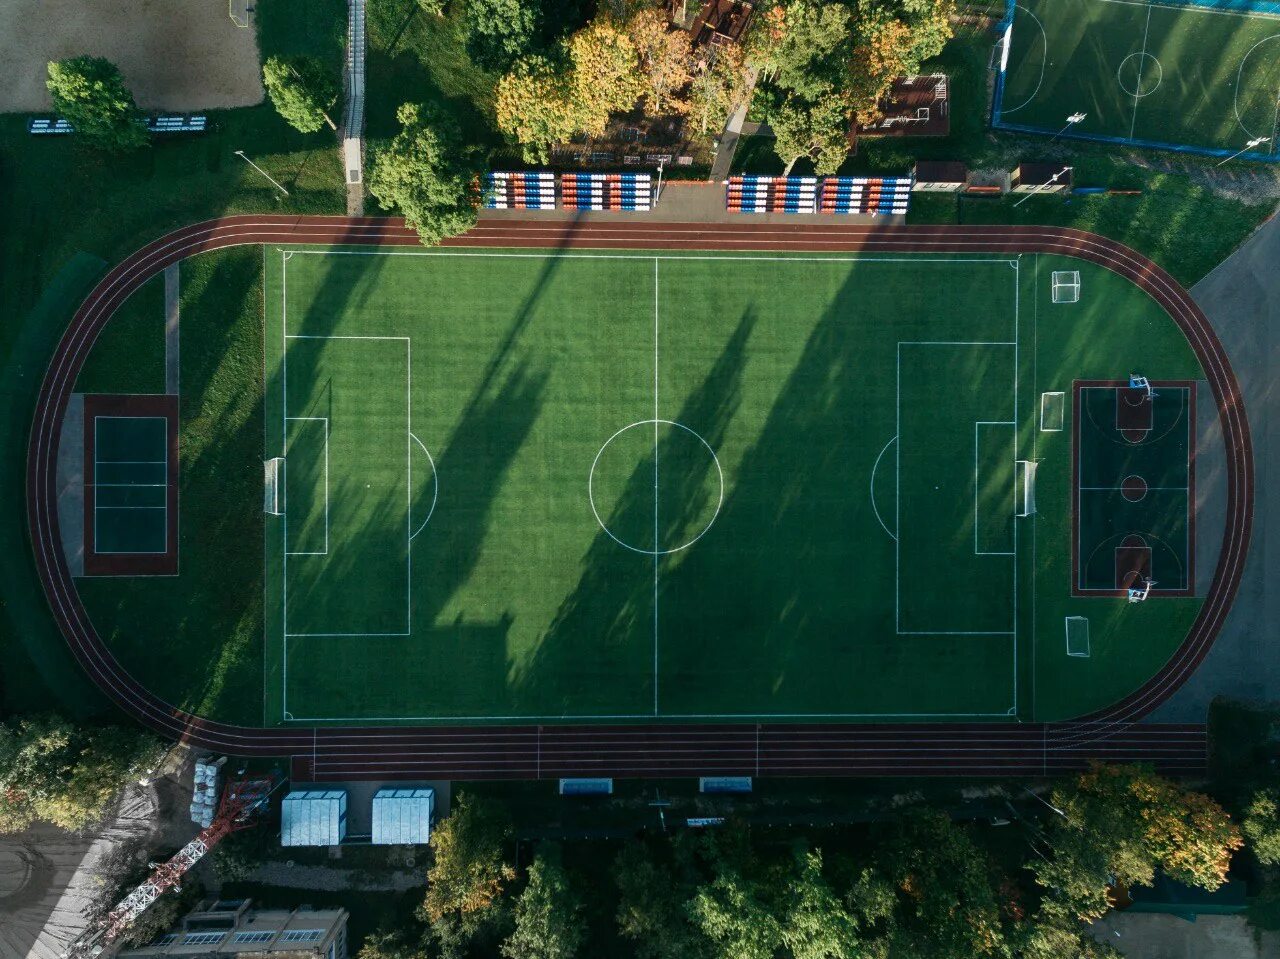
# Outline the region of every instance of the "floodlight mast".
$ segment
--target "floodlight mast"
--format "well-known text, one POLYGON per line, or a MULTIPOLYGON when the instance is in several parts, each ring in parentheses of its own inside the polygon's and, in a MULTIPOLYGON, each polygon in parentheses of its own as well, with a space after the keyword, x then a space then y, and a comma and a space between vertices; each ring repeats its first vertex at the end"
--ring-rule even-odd
POLYGON ((1257 137, 1248 141, 1245 146, 1235 153, 1219 162, 1216 166, 1221 166, 1240 156, 1244 153, 1265 143, 1271 142, 1271 137, 1257 137))
POLYGON ((1066 118, 1066 125, 1051 138, 1050 143, 1052 143, 1072 126, 1082 122, 1088 115, 1083 112, 1075 112, 1066 118))
POLYGON ((272 776, 264 779, 242 780, 228 784, 222 796, 217 815, 211 823, 166 862, 151 865, 151 874, 104 916, 97 919, 62 952, 63 959, 85 959, 98 956, 113 944, 133 922, 170 889, 179 889, 182 878, 223 839, 233 832, 252 826, 255 815, 263 808, 276 785, 272 776))

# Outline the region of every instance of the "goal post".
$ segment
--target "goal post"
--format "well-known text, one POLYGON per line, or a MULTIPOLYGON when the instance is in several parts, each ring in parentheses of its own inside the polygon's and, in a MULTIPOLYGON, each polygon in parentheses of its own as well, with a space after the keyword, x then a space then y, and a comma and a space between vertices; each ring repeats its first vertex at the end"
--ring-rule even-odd
POLYGON ((275 457, 264 461, 264 512, 271 515, 283 515, 284 510, 281 493, 284 465, 284 457, 275 457))
POLYGON ((1035 486, 1037 462, 1033 460, 1016 460, 1016 517, 1027 517, 1036 514, 1035 486))
POLYGON ((253 11, 252 0, 228 0, 229 4, 229 14, 232 21, 237 27, 246 28, 250 27, 250 15, 253 11))
POLYGON ((1086 658, 1090 656, 1090 643, 1089 622, 1087 618, 1082 616, 1065 616, 1065 627, 1066 653, 1070 657, 1086 658))
POLYGON ((1040 431, 1045 432, 1061 431, 1064 427, 1065 421, 1065 394, 1061 392, 1043 392, 1041 396, 1040 413, 1040 431))

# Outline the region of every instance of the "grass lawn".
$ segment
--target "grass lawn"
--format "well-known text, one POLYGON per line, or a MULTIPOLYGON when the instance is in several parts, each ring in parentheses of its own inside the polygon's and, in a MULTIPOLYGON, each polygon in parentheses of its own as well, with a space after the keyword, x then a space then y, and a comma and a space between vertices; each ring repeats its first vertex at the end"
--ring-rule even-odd
POLYGON ((75 391, 85 393, 162 393, 165 389, 165 353, 164 276, 157 276, 140 288, 117 310, 110 323, 102 332, 77 380, 75 391))

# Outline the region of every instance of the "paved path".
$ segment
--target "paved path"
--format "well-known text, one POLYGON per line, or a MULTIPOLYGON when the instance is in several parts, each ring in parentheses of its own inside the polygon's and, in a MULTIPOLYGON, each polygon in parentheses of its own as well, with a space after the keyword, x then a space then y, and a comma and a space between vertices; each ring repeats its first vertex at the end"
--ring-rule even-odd
POLYGON ((1255 515, 1253 540, 1240 589, 1222 632, 1196 673, 1152 718, 1164 721, 1203 721, 1209 704, 1216 695, 1253 700, 1280 700, 1280 554, 1280 291, 1280 216, 1272 219, 1190 291, 1216 330, 1240 382, 1255 445, 1255 515))
POLYGON ((165 393, 176 396, 179 392, 179 327, 180 265, 175 263, 164 270, 165 344, 165 393))
POLYGON ((362 216, 364 211, 363 174, 363 150, 365 67, 365 0, 348 0, 349 14, 345 79, 346 99, 341 137, 347 197, 347 216, 362 216))
POLYGON ((732 163, 747 115, 757 77, 757 71, 753 68, 748 70, 747 77, 746 91, 741 104, 728 119, 719 141, 717 151, 710 175, 711 181, 718 183, 728 178, 732 163))

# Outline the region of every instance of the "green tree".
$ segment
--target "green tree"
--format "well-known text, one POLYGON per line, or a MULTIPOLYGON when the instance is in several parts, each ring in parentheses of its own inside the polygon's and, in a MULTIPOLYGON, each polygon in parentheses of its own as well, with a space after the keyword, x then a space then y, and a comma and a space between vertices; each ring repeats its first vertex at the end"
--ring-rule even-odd
POLYGON ((787 892, 788 908, 782 924, 781 939, 793 959, 859 959, 861 952, 861 937, 858 921, 841 898, 837 896, 823 875, 823 863, 821 850, 800 850, 797 856, 796 872, 789 882, 787 892))
POLYGON ((644 83, 643 94, 649 114, 659 115, 665 112, 684 113, 688 108, 688 102, 679 95, 693 79, 693 58, 690 32, 680 29, 673 29, 664 11, 651 7, 642 7, 635 11, 628 20, 626 26, 627 33, 637 54, 644 83))
POLYGON ((1189 791, 1140 767, 1096 764, 1073 781, 1053 789, 1052 803, 1063 812, 1049 823, 1048 840, 1054 855, 1028 863, 1038 882, 1076 914, 1086 919, 1101 916, 1109 907, 1107 892, 1112 880, 1127 886, 1151 884, 1158 866, 1174 880, 1215 890, 1225 879, 1232 852, 1242 845, 1240 833, 1223 810, 1209 797, 1189 791))
POLYGON ((849 121, 841 100, 834 96, 828 96, 815 102, 810 102, 794 95, 787 98, 769 120, 775 136, 775 150, 785 164, 784 174, 789 174, 797 161, 802 157, 812 159, 816 175, 833 174, 846 159, 850 148, 848 139, 849 121))
POLYGON ((464 146, 459 129, 453 119, 435 107, 404 103, 396 113, 402 129, 387 146, 374 151, 369 178, 369 190, 384 206, 397 208, 410 226, 417 231, 425 245, 437 245, 443 238, 464 232, 474 225, 476 218, 473 185, 480 171, 480 162, 475 150, 464 146))
POLYGON ((842 3, 820 3, 813 0, 793 0, 785 6, 784 28, 769 63, 775 72, 777 84, 807 99, 814 100, 845 91, 847 82, 847 66, 852 53, 852 8, 842 3))
POLYGON ((467 51, 473 61, 486 69, 505 70, 521 57, 532 51, 539 26, 539 3, 535 0, 467 0, 466 13, 467 51))
POLYGON ((263 65, 264 86, 277 112, 288 124, 303 133, 314 133, 326 124, 336 132, 337 126, 327 112, 338 99, 338 82, 332 71, 316 58, 304 56, 286 58, 272 55, 263 65))
POLYGON ((939 54, 952 35, 951 20, 954 10, 954 0, 862 0, 855 22, 854 47, 849 70, 848 88, 851 108, 860 121, 871 121, 880 115, 878 103, 896 77, 918 73, 924 60, 939 54))
POLYGON ((571 79, 564 63, 542 56, 531 56, 517 63, 498 83, 495 102, 497 127, 521 147, 527 163, 549 163, 551 145, 569 139, 586 125, 586 117, 582 106, 574 97, 571 79))
POLYGON ((506 848, 511 838, 512 828, 505 809, 493 801, 463 793, 456 797, 451 814, 434 831, 431 842, 434 859, 427 873, 428 887, 423 908, 426 917, 433 925, 451 916, 480 920, 494 908, 508 883, 515 878, 515 871, 506 860, 506 848))
POLYGON ((604 133, 610 114, 631 109, 645 90, 637 49, 625 30, 609 16, 600 16, 568 38, 566 48, 571 69, 572 97, 582 107, 581 129, 594 137, 604 133))
POLYGON ((716 46, 709 60, 702 60, 696 70, 689 92, 689 115, 703 135, 721 129, 730 115, 738 108, 747 92, 744 74, 744 54, 739 46, 716 46))
POLYGON ((149 136, 139 110, 118 68, 108 60, 98 57, 83 56, 48 62, 46 86, 52 99, 54 111, 73 126, 78 137, 93 147, 114 152, 121 152, 138 148, 148 144, 149 136))
MULTIPOLYGON (((613 872, 620 893, 616 921, 620 935, 633 941, 638 959, 698 959, 708 954, 707 941, 691 922, 685 906, 697 887, 687 868, 683 868, 679 854, 674 862, 657 859, 658 850, 670 851, 665 842, 659 849, 635 843, 625 848, 616 860, 613 872)), ((681 842, 678 852, 685 852, 689 839, 681 842)))
POLYGON ((1242 830, 1252 850, 1259 861, 1267 865, 1280 864, 1280 796, 1274 788, 1256 792, 1246 809, 1242 823, 1242 830))
POLYGON ((118 727, 78 727, 53 714, 15 720, 0 726, 0 832, 19 830, 39 819, 72 831, 99 821, 121 789, 129 780, 135 780, 157 764, 164 750, 155 738, 118 727))
POLYGON ((513 932, 501 945, 501 954, 509 959, 571 959, 578 951, 585 937, 585 926, 580 898, 571 888, 561 860, 559 847, 545 843, 538 851, 528 870, 528 881, 515 903, 513 932))
POLYGON ((745 873, 741 867, 726 857, 718 857, 714 865, 714 877, 710 884, 700 887, 686 908, 693 922, 713 945, 713 954, 721 959, 772 959, 783 942, 783 925, 777 913, 777 904, 771 900, 769 884, 745 873))
POLYGON ((974 959, 1007 955, 996 889, 994 866, 985 850, 977 846, 969 832, 936 810, 920 810, 909 813, 898 823, 880 855, 883 873, 891 877, 898 891, 898 904, 892 937, 894 949, 915 959, 952 959, 959 956, 974 959))
POLYGON ((428 959, 428 954, 420 937, 415 938, 407 929, 381 929, 367 936, 357 955, 357 959, 428 959))

